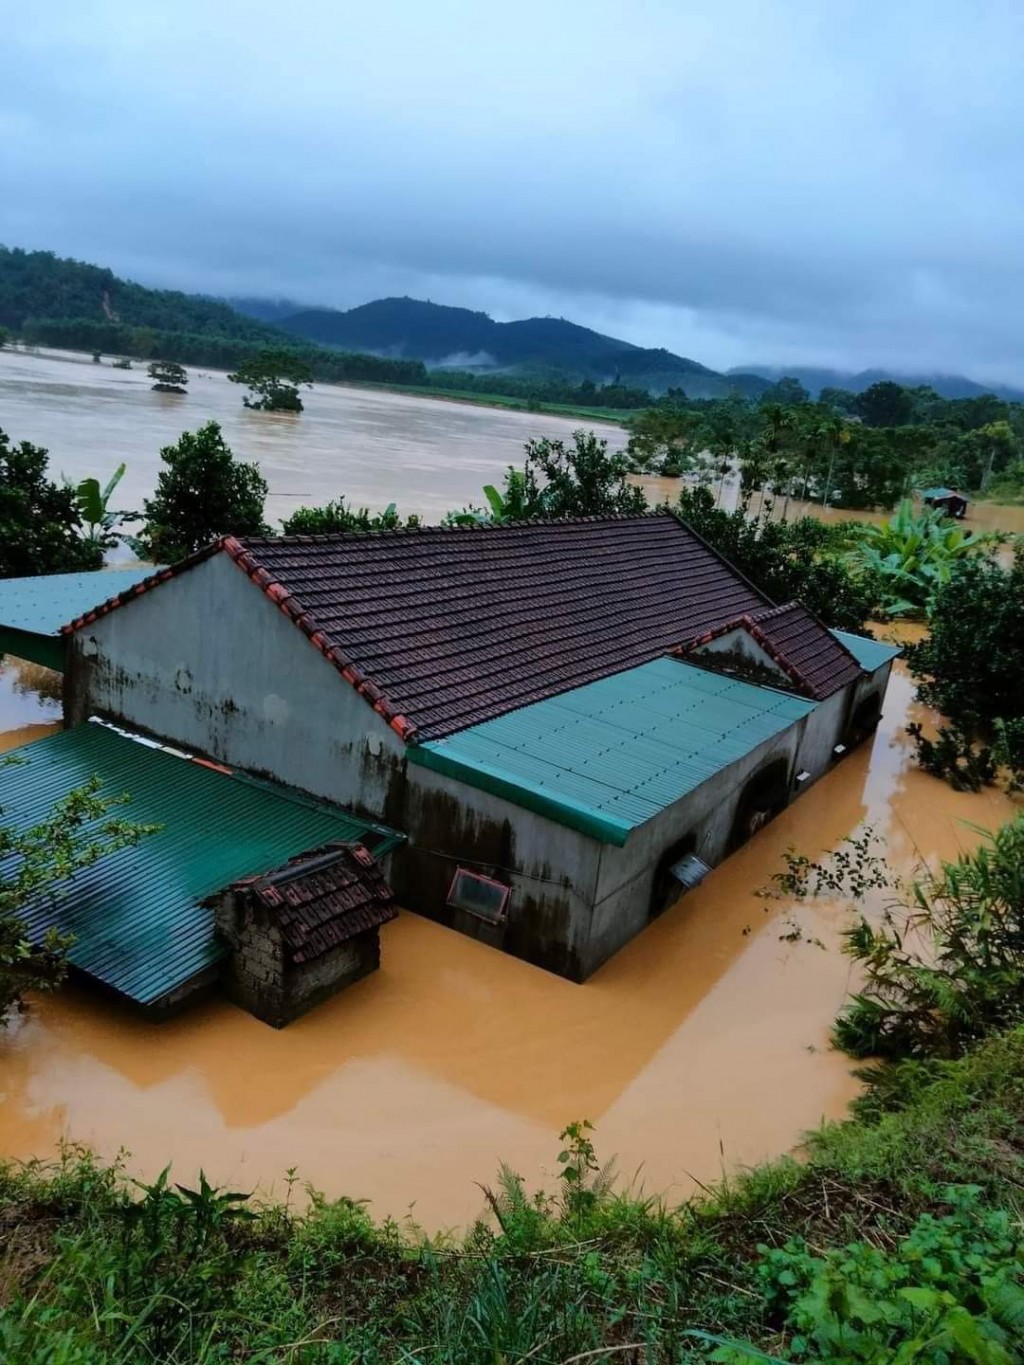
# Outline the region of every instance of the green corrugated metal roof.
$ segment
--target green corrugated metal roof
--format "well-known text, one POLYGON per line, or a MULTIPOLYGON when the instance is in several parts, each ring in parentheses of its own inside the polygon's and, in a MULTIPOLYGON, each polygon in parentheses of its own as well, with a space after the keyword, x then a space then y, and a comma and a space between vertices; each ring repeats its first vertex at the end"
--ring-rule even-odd
POLYGON ((664 657, 437 740, 409 747, 409 760, 492 793, 602 840, 621 846, 633 829, 775 734, 807 715, 816 705, 798 697, 717 674, 664 657))
POLYGON ((833 634, 850 652, 865 671, 872 672, 902 653, 900 647, 868 637, 833 629, 833 634))
POLYGON ((58 635, 62 626, 157 571, 154 565, 127 569, 0 579, 0 626, 41 635, 58 635))
MULTIPOLYGON (((76 875, 56 900, 39 904, 23 916, 37 941, 52 923, 76 935, 69 959, 75 966, 141 1004, 152 1004, 216 961, 223 951, 214 933, 213 913, 200 903, 235 879, 274 868, 298 853, 331 840, 357 840, 376 826, 299 794, 237 774, 230 775, 125 736, 101 724, 91 723, 30 743, 15 751, 19 762, 0 768, 0 807, 5 821, 24 829, 43 820, 58 799, 96 774, 102 778, 104 795, 130 794, 129 802, 115 813, 132 821, 163 826, 133 848, 122 849, 76 875)), ((374 849, 384 853, 401 839, 386 829, 387 840, 374 849)))

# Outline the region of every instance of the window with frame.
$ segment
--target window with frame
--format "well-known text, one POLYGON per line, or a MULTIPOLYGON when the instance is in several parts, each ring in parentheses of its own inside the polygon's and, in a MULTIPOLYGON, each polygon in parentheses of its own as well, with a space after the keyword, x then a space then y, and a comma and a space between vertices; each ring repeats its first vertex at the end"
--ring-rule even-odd
POLYGON ((507 916, 507 906, 511 893, 510 887, 496 880, 464 868, 458 867, 450 886, 446 904, 450 907, 459 909, 491 923, 503 923, 507 916))

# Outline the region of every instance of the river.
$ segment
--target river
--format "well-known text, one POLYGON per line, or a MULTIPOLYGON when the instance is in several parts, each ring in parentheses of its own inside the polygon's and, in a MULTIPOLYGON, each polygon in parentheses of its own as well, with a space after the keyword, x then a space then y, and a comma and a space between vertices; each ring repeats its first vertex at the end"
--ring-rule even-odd
MULTIPOLYGON (((524 443, 533 437, 565 437, 582 424, 580 420, 334 385, 317 385, 303 396, 305 411, 299 414, 253 412, 242 407, 242 391, 221 373, 192 371, 187 396, 155 393, 139 361, 129 372, 72 352, 28 352, 0 350, 0 427, 15 441, 26 440, 50 449, 51 478, 63 474, 75 481, 94 474, 104 482, 122 460, 128 466, 114 504, 136 511, 155 488, 161 448, 213 418, 221 424, 226 440, 238 458, 258 463, 269 486, 266 517, 273 525, 300 506, 321 504, 343 494, 350 506, 380 511, 394 500, 404 514, 415 512, 432 522, 472 501, 481 506, 483 484, 500 483, 508 464, 522 465, 524 443)), ((617 448, 625 439, 621 426, 585 422, 617 448)))
MULTIPOLYGON (((828 1048, 828 1026, 851 987, 850 962, 838 951, 838 932, 848 912, 838 905, 765 901, 756 897, 790 844, 814 854, 832 846, 866 820, 888 839, 890 862, 904 872, 976 842, 972 825, 997 826, 1015 810, 1002 793, 959 794, 913 767, 904 725, 920 713, 905 673, 895 674, 880 731, 582 986, 576 986, 406 912, 383 930, 381 971, 278 1033, 224 1002, 211 1001, 168 1023, 148 1023, 82 986, 39 1001, 0 1038, 0 1152, 12 1157, 47 1156, 63 1138, 88 1143, 108 1158, 127 1148, 130 1171, 152 1175, 173 1159, 177 1179, 190 1179, 201 1165, 218 1182, 282 1193, 288 1168, 330 1194, 370 1199, 377 1215, 410 1216, 430 1230, 463 1225, 483 1208, 478 1183, 492 1180, 502 1159, 536 1183, 552 1181, 560 1127, 579 1117, 593 1120, 600 1156, 616 1156, 623 1177, 676 1200, 728 1170, 788 1151, 822 1119, 841 1116, 857 1088, 846 1060, 828 1048)), ((58 687, 46 671, 8 659, 0 668, 0 748, 35 738, 59 725, 58 687)))

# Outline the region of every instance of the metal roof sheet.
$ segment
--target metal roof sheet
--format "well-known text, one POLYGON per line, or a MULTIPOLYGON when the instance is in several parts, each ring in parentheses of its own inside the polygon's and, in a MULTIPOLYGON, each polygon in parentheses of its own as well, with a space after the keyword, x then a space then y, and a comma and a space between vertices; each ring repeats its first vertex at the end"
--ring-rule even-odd
POLYGON ((705 670, 674 659, 662 658, 485 722, 441 739, 409 748, 410 761, 491 792, 607 842, 623 845, 629 832, 739 758, 816 709, 812 701, 705 670))
MULTIPOLYGON (((237 879, 272 869, 305 850, 332 841, 357 841, 369 831, 383 829, 300 794, 238 774, 228 774, 93 722, 31 743, 15 751, 18 761, 0 768, 0 807, 4 820, 22 830, 42 822, 59 799, 97 774, 105 796, 128 792, 130 799, 114 813, 136 822, 161 825, 159 831, 79 872, 56 896, 37 903, 22 915, 36 942, 54 924, 76 936, 69 955, 72 964, 137 1002, 150 1005, 216 961, 224 951, 215 934, 213 912, 200 903, 237 879)), ((385 852, 401 839, 386 829, 384 842, 375 845, 375 853, 385 852)))
POLYGON ((36 634, 57 636, 65 623, 83 614, 107 599, 125 591, 155 572, 153 565, 133 568, 0 579, 0 626, 36 634))
POLYGON ((853 656, 864 670, 869 673, 895 658, 902 652, 900 647, 872 638, 837 630, 831 631, 853 656))

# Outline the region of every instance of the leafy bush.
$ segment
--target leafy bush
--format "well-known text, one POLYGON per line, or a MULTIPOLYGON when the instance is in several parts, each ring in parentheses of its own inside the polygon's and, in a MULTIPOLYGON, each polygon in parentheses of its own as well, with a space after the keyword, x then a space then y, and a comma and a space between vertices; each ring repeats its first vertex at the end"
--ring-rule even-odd
MULTIPOLYGON (((1011 1365, 1024 1359, 1019 1347, 1024 1333, 1024 1245, 1019 1222, 1004 1211, 985 1210, 974 1187, 948 1189, 945 1197, 952 1211, 938 1216, 926 1212, 893 1250, 862 1241, 814 1255, 803 1241, 788 1241, 782 1248, 758 1247, 763 1257, 759 1273, 766 1301, 786 1336, 786 1352, 793 1361, 811 1361, 819 1365, 890 1365, 897 1362, 943 1365, 974 1361, 975 1365, 1011 1365)), ((765 1354, 745 1347, 724 1347, 712 1359, 734 1365, 766 1360, 765 1354)))
POLYGON ((48 451, 25 441, 15 445, 4 431, 0 430, 0 577, 21 576, 98 569, 103 561, 102 545, 82 537, 82 519, 74 489, 54 484, 47 477, 48 451))
POLYGON ((396 504, 392 503, 380 514, 372 514, 365 508, 354 510, 348 507, 343 496, 321 507, 299 508, 281 524, 284 535, 314 535, 335 534, 343 532, 367 532, 419 526, 419 518, 413 514, 403 522, 397 511, 396 504))
POLYGON ((934 595, 928 610, 929 637, 906 651, 908 665, 919 682, 918 697, 941 713, 951 723, 931 742, 917 728, 912 728, 921 762, 930 771, 951 781, 953 785, 975 790, 994 779, 1000 764, 1011 772, 1011 785, 1019 785, 1024 769, 1024 647, 1024 551, 1019 550, 1010 569, 987 559, 969 559, 960 563, 934 595))
POLYGON ((863 917, 846 934, 846 950, 860 965, 866 983, 835 1023, 836 1044, 856 1057, 907 1058, 957 1057, 979 1040, 1024 1018, 1024 818, 1023 814, 988 836, 978 849, 942 866, 938 877, 912 887, 912 902, 888 914, 886 922, 876 929, 863 917))

